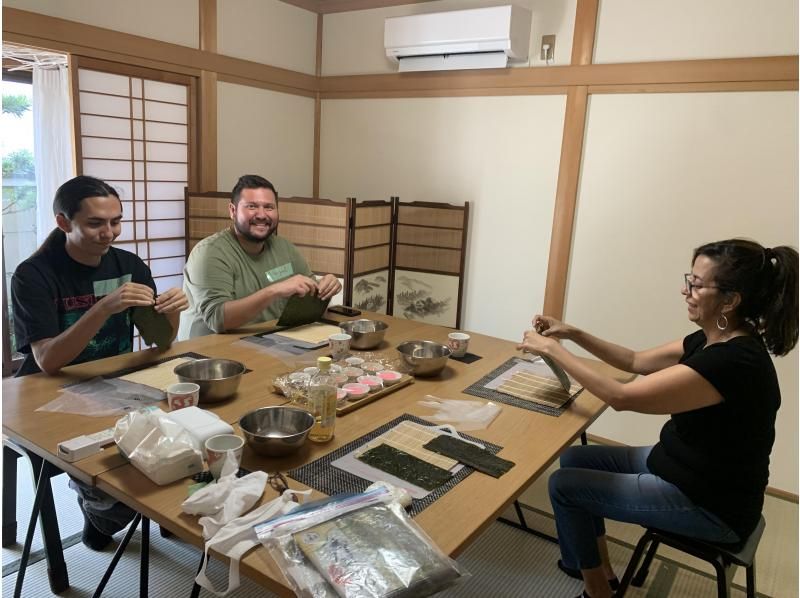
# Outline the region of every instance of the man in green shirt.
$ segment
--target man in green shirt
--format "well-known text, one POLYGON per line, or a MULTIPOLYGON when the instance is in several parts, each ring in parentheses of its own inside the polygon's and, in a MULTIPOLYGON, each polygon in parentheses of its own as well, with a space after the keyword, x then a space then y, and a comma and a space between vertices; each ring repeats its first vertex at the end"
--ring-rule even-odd
POLYGON ((183 339, 236 329, 248 323, 267 321, 278 318, 290 296, 315 294, 325 301, 341 291, 341 284, 331 273, 315 280, 306 261, 291 242, 274 234, 279 222, 277 192, 270 182, 258 175, 243 175, 233 189, 229 211, 233 226, 200 241, 192 250, 184 270, 184 290, 190 301, 190 308, 182 313, 178 339, 183 339))

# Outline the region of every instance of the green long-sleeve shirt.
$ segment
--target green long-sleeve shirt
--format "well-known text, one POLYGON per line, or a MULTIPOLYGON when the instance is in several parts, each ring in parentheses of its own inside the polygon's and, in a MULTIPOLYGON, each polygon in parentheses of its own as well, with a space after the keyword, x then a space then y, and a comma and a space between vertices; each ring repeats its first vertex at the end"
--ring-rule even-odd
MULTIPOLYGON (((224 304, 229 301, 244 298, 274 283, 296 274, 312 275, 311 271, 306 261, 293 244, 287 240, 274 234, 267 239, 264 249, 258 256, 252 256, 244 251, 230 228, 201 240, 192 250, 184 268, 184 289, 191 306, 182 313, 178 340, 224 331, 224 304)), ((251 322, 268 321, 279 317, 288 299, 281 298, 274 301, 251 322)))

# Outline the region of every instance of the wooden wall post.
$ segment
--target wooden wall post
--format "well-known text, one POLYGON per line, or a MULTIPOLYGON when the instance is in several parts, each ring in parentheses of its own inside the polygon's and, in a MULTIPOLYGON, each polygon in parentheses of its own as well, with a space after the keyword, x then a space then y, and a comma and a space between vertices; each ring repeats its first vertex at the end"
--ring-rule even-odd
MULTIPOLYGON (((216 71, 201 70, 199 81, 198 116, 199 140, 198 146, 199 176, 198 187, 193 191, 209 192, 218 190, 217 159, 217 82, 218 76, 216 71)), ((199 0, 200 26, 200 51, 217 52, 217 0, 199 0)))
MULTIPOLYGON (((568 87, 560 159, 543 308, 543 313, 560 319, 563 315, 573 232, 588 100, 588 87, 584 85, 568 87)), ((591 64, 594 45, 598 7, 598 0, 578 0, 577 5, 571 62, 573 66, 591 64)))

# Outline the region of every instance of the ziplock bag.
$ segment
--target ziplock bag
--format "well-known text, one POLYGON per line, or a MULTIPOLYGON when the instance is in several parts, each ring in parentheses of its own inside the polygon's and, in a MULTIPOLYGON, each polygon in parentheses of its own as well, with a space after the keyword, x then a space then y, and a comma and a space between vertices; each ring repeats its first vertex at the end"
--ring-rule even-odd
POLYGON ((303 598, 377 598, 381 597, 404 598, 422 598, 436 593, 466 575, 453 560, 442 553, 396 502, 387 488, 379 487, 361 494, 335 496, 326 500, 308 504, 290 513, 255 526, 256 534, 282 569, 297 595, 303 598))

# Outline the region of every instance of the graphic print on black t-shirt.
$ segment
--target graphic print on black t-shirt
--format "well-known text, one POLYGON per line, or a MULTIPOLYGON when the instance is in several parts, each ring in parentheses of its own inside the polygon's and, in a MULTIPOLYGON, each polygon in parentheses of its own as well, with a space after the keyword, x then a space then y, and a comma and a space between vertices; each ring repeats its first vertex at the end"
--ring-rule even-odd
MULTIPOLYGON (((11 284, 15 329, 19 351, 27 355, 17 375, 25 375, 40 371, 31 353, 31 344, 39 340, 55 337, 73 325, 100 300, 127 282, 147 285, 155 292, 155 286, 149 269, 136 254, 112 247, 95 268, 71 260, 62 245, 48 248, 27 259, 17 268, 11 284)), ((130 308, 108 318, 83 350, 70 364, 76 364, 130 352, 132 348, 133 327, 130 308)))
MULTIPOLYGON (((110 317, 75 360, 74 363, 81 363, 129 352, 132 350, 130 335, 126 332, 130 329, 130 320, 129 309, 110 317)), ((68 311, 59 311, 59 317, 61 330, 65 330, 75 323, 98 299, 92 295, 78 298, 64 298, 64 302, 74 299, 84 299, 89 296, 93 301, 85 307, 78 307, 68 311)))

